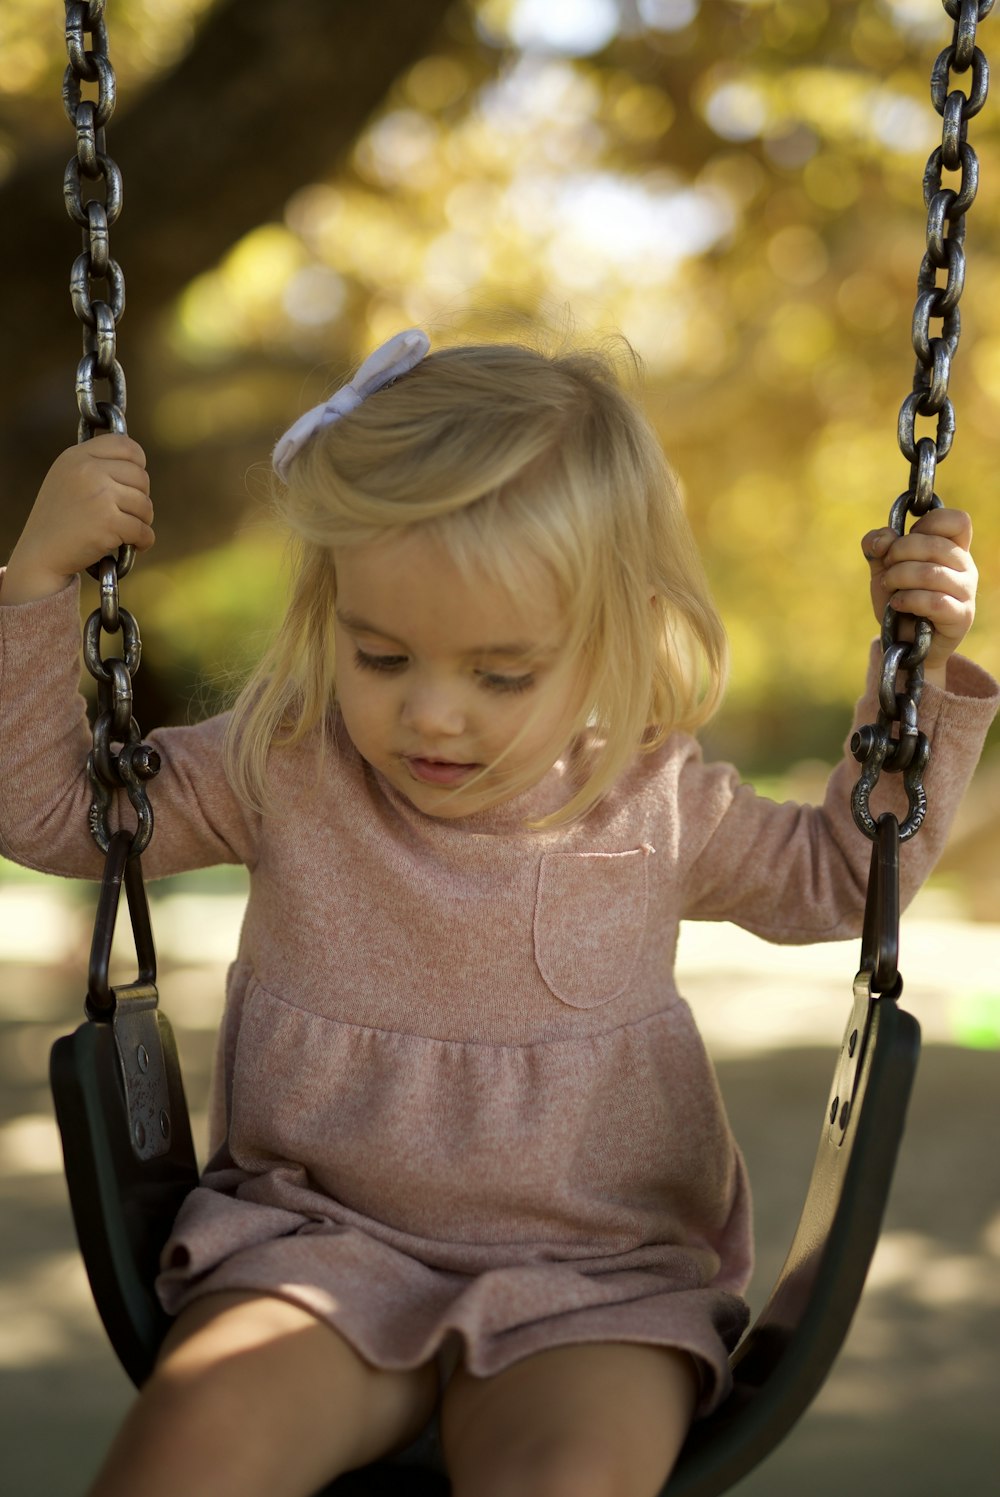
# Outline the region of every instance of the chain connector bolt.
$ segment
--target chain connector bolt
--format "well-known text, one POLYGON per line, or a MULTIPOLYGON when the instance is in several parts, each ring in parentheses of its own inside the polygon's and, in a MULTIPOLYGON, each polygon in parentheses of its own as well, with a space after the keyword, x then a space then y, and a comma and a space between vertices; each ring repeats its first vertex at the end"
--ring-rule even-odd
POLYGON ((161 767, 161 760, 157 751, 147 744, 140 744, 135 750, 131 759, 131 767, 137 779, 144 781, 152 780, 159 772, 161 767))
POLYGON ((856 731, 851 738, 850 749, 853 756, 859 763, 864 763, 872 753, 876 745, 877 735, 873 725, 865 725, 856 731))

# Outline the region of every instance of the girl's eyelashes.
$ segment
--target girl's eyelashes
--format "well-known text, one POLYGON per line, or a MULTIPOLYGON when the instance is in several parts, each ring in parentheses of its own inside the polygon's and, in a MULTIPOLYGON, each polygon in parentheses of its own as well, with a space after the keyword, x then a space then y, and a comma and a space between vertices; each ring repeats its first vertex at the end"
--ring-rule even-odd
POLYGON ((492 690, 500 692, 519 692, 526 691, 534 685, 535 677, 533 673, 529 672, 519 676, 507 676, 491 672, 479 672, 479 677, 483 684, 492 690))
POLYGON ((381 672, 397 672, 407 665, 409 658, 405 655, 384 655, 369 653, 356 646, 355 651, 354 662, 357 667, 364 669, 381 672))
MULTIPOLYGON (((355 646, 354 663, 360 669, 389 674, 401 672, 409 663, 409 657, 405 655, 371 653, 355 646)), ((476 671, 477 678, 486 689, 501 693, 514 693, 526 691, 535 684, 535 676, 533 672, 510 676, 494 672, 476 671)))

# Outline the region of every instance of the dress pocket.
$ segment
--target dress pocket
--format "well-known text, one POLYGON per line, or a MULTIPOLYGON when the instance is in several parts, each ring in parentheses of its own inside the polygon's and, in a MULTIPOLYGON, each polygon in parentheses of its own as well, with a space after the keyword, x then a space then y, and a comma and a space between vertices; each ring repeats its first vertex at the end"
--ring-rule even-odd
POLYGON ((534 948, 537 967, 552 993, 568 1005, 580 1008, 596 1007, 620 995, 628 986, 640 951, 645 928, 648 900, 647 859, 653 848, 646 846, 618 853, 542 854, 534 916, 534 948))

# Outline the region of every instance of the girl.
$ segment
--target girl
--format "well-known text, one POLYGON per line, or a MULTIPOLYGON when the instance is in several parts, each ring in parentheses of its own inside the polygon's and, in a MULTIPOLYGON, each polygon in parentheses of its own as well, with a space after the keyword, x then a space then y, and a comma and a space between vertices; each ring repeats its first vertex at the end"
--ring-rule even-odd
MULTIPOLYGON (((670 475, 651 429, 598 355, 549 357, 511 346, 428 350, 421 332, 391 339, 344 390, 295 425, 274 453, 298 563, 290 605, 275 642, 230 716, 152 735, 164 766, 151 787, 157 830, 144 861, 151 876, 228 860, 250 867, 251 891, 218 1049, 212 1158, 165 1248, 157 1290, 176 1323, 92 1491, 101 1494, 175 1494, 309 1494, 336 1474, 407 1445, 427 1422, 441 1390, 442 1445, 456 1497, 654 1497, 693 1418, 726 1395, 727 1355, 743 1330, 751 1250, 747 1187, 709 1063, 671 974, 679 919, 732 919, 775 941, 833 940, 859 932, 870 849, 850 819, 851 758, 835 769, 823 808, 774 805, 701 756, 691 736, 720 696, 725 642, 670 475)), ((79 699, 76 572, 120 543, 151 546, 153 515, 143 453, 131 438, 104 434, 56 459, 16 548, 0 592, 4 705, 1 764, 34 763, 32 776, 5 774, 0 834, 6 855, 68 875, 98 877, 102 863, 87 833, 86 729, 79 699)), ((966 516, 940 508, 899 539, 890 530, 865 537, 877 618, 887 602, 936 624, 920 721, 937 746, 927 778, 931 810, 903 865, 909 895, 932 867, 997 705, 997 684, 953 653, 972 623, 976 579, 966 516)))

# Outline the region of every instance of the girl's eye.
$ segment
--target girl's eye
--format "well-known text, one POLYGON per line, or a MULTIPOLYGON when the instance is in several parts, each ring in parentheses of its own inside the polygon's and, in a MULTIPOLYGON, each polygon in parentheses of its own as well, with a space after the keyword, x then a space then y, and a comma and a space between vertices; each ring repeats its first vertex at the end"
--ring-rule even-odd
MULTIPOLYGON (((369 652, 355 646, 354 662, 357 668, 374 672, 392 674, 400 672, 409 665, 409 657, 405 655, 379 654, 369 652)), ((482 685, 488 690, 500 693, 514 693, 526 691, 535 684, 535 675, 530 672, 517 676, 510 676, 481 670, 477 675, 482 685)))
POLYGON ((499 692, 510 692, 514 693, 526 691, 534 685, 535 679, 534 674, 529 672, 519 676, 507 676, 490 672, 480 672, 480 680, 488 689, 499 692))
POLYGON ((408 662, 408 657, 404 655, 383 655, 368 653, 356 647, 355 652, 354 663, 359 668, 378 672, 391 673, 399 671, 405 667, 408 662))

